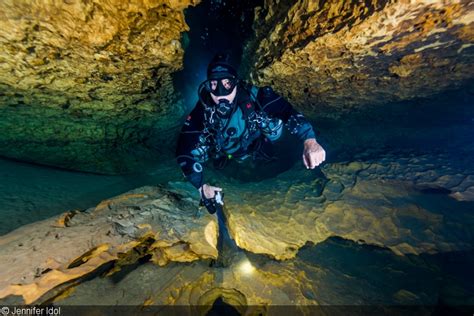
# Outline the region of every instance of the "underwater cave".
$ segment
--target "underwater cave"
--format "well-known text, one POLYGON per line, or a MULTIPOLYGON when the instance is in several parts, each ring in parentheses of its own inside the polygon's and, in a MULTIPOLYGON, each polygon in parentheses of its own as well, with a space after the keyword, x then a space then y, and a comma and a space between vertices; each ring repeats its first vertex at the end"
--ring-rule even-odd
POLYGON ((474 309, 474 104, 474 4, 468 1, 334 0, 240 0, 74 0, 52 1, 0 1, 0 304, 11 311, 19 306, 61 307, 63 312, 91 313, 116 311, 124 314, 187 313, 204 315, 341 314, 472 313, 474 309))

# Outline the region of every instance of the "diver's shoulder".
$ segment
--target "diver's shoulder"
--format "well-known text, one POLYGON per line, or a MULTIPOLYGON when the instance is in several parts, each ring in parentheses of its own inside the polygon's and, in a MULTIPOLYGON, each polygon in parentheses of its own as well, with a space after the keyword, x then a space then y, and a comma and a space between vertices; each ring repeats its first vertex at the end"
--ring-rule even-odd
POLYGON ((272 98, 279 95, 273 90, 274 89, 270 86, 260 86, 256 85, 243 81, 241 83, 245 90, 249 91, 260 100, 272 98))
POLYGON ((272 100, 279 97, 279 95, 275 92, 271 86, 263 86, 258 88, 258 92, 257 97, 259 100, 272 100))

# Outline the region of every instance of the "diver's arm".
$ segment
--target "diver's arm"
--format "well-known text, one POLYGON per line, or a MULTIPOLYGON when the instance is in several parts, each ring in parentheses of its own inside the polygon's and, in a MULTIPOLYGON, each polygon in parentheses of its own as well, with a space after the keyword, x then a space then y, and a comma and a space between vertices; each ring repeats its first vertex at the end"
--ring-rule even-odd
POLYGON ((259 89, 257 98, 264 111, 271 116, 279 118, 283 121, 290 131, 290 133, 294 134, 303 141, 310 139, 316 139, 314 131, 312 126, 301 113, 295 110, 289 102, 282 97, 275 93, 271 87, 264 87, 259 89))
POLYGON ((176 152, 176 159, 181 168, 186 179, 197 189, 198 189, 202 198, 210 199, 214 198, 217 192, 222 191, 222 188, 212 186, 204 183, 203 171, 203 167, 200 162, 198 162, 192 152, 192 151, 196 149, 196 145, 199 144, 199 137, 203 134, 204 124, 204 110, 201 104, 198 102, 196 106, 186 119, 179 136, 176 152))
POLYGON ((326 157, 325 149, 317 142, 313 128, 303 115, 294 109, 289 102, 277 94, 269 87, 264 87, 259 90, 257 98, 264 111, 271 116, 279 118, 284 122, 292 134, 296 134, 304 143, 304 148, 302 157, 304 165, 308 169, 313 169, 324 161, 326 157))
POLYGON ((201 135, 204 128, 204 110, 201 104, 197 102, 197 104, 191 113, 187 117, 184 123, 179 136, 176 151, 176 159, 181 168, 184 175, 191 184, 198 189, 203 185, 203 166, 198 162, 196 160, 191 152, 199 142, 199 136, 201 135))

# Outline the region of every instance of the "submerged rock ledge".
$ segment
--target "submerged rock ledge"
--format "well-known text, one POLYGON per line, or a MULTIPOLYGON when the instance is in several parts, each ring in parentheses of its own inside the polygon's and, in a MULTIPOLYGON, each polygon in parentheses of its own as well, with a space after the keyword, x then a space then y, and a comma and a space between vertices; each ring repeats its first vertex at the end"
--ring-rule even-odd
POLYGON ((239 247, 255 253, 267 254, 277 259, 289 259, 295 257, 299 249, 308 242, 318 244, 332 236, 336 236, 355 241, 389 248, 398 255, 445 252, 470 249, 474 243, 474 216, 465 209, 460 209, 455 213, 449 213, 449 202, 456 203, 460 200, 471 205, 474 200, 474 171, 459 170, 451 164, 451 155, 408 155, 400 157, 396 154, 388 153, 376 160, 368 160, 361 157, 357 161, 327 164, 322 167, 325 178, 305 169, 299 165, 275 178, 256 183, 226 185, 227 193, 227 213, 230 232, 239 247), (434 192, 427 197, 421 196, 421 192, 434 192))
POLYGON ((95 273, 101 273, 100 268, 110 264, 107 273, 111 275, 120 270, 122 266, 132 264, 147 256, 158 265, 164 265, 171 261, 186 262, 217 257, 217 221, 210 215, 196 217, 197 201, 177 191, 164 190, 156 187, 141 187, 100 203, 95 207, 82 211, 74 211, 63 214, 58 218, 49 219, 22 227, 0 238, 0 299, 7 302, 13 296, 20 296, 22 301, 27 304, 43 302, 68 287, 95 273))

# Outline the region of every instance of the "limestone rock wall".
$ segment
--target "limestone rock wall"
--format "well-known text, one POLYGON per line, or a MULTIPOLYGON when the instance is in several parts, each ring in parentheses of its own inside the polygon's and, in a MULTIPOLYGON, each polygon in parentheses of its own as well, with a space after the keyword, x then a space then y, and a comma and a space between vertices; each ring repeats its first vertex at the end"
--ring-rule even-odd
POLYGON ((169 139, 167 131, 177 123, 177 118, 182 112, 173 89, 171 74, 182 68, 183 49, 180 42, 181 33, 189 29, 184 20, 183 10, 190 5, 195 5, 198 0, 135 0, 131 1, 109 0, 82 1, 78 0, 50 1, 21 1, 1 1, 0 9, 0 155, 30 161, 68 168, 104 173, 117 173, 132 168, 140 145, 146 147, 153 138, 161 140, 169 139))
POLYGON ((254 39, 247 44, 244 60, 248 61, 244 66, 243 72, 248 74, 255 83, 262 85, 270 85, 308 113, 321 115, 321 109, 333 109, 339 113, 364 104, 378 104, 425 96, 447 89, 459 87, 473 77, 474 4, 470 1, 447 1, 443 0, 425 1, 379 0, 345 1, 332 0, 328 1, 308 0, 299 1, 275 0, 266 0, 263 7, 256 9, 254 27, 256 33, 254 39))

